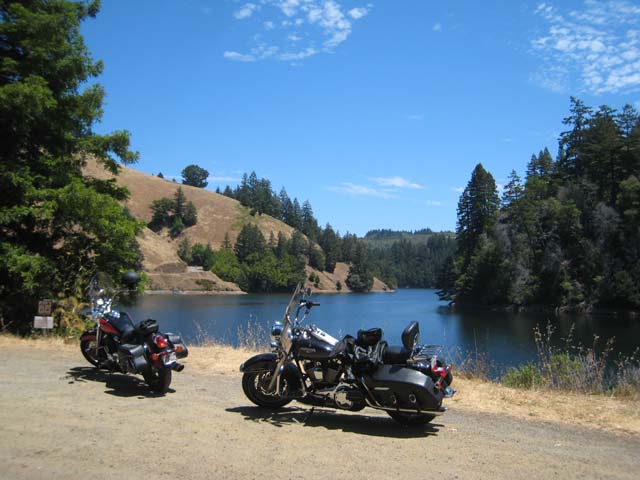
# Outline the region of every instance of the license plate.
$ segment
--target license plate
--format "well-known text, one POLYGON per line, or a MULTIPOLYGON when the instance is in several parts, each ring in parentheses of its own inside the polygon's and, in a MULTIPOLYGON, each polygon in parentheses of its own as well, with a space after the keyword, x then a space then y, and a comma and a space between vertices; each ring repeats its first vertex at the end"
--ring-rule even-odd
POLYGON ((169 354, 164 356, 164 364, 167 365, 176 362, 177 358, 176 354, 177 353, 173 352, 169 354))

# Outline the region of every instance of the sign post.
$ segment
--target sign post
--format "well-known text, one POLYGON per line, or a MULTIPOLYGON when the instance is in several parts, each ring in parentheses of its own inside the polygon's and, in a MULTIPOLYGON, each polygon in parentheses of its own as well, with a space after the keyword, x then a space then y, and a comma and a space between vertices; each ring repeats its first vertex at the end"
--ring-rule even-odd
POLYGON ((45 330, 45 336, 47 331, 53 328, 53 317, 51 316, 52 308, 52 300, 48 299, 43 299, 38 302, 38 315, 34 317, 34 322, 33 327, 45 330))

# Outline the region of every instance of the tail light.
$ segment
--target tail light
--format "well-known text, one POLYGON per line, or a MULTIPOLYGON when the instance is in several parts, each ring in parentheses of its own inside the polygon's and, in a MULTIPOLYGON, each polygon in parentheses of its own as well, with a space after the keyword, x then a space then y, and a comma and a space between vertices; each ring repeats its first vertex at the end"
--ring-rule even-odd
POLYGON ((167 341, 164 337, 160 335, 156 335, 154 338, 154 341, 155 343, 158 347, 163 349, 167 347, 168 346, 168 342, 167 341))

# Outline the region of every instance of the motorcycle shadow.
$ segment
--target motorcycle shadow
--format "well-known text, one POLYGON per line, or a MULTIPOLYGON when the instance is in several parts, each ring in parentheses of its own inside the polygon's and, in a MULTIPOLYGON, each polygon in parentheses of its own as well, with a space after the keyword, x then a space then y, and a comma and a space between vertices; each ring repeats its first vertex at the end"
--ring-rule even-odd
POLYGON ((307 409, 292 407, 286 407, 276 411, 268 410, 260 407, 248 406, 239 407, 227 408, 226 411, 232 413, 238 413, 244 416, 245 420, 268 423, 279 428, 288 425, 298 424, 307 427, 318 427, 330 430, 336 430, 363 435, 397 438, 410 438, 436 436, 442 425, 432 423, 418 426, 402 426, 389 417, 379 416, 373 416, 357 413, 350 414, 316 407, 307 409))
MULTIPOLYGON (((76 382, 85 382, 89 381, 93 382, 104 383, 107 389, 105 393, 111 395, 122 397, 155 398, 164 396, 165 394, 151 391, 148 385, 140 378, 136 376, 123 374, 116 372, 112 372, 105 370, 100 370, 94 367, 73 367, 68 372, 68 377, 74 379, 69 383, 76 382)), ((175 393, 174 389, 169 388, 168 393, 175 393)))

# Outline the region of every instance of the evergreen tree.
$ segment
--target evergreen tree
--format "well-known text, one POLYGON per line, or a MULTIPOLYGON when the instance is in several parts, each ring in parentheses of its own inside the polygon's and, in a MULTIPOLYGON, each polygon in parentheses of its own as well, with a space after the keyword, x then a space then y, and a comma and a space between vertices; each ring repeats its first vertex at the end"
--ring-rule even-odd
POLYGON ((133 163, 138 155, 129 150, 129 133, 124 130, 100 136, 93 131, 93 126, 101 118, 104 91, 100 85, 89 83, 102 72, 102 63, 93 61, 80 33, 80 22, 98 13, 98 2, 84 2, 32 0, 28 2, 7 1, 0 3, 0 165, 0 316, 15 330, 28 330, 39 299, 67 295, 84 285, 95 271, 102 270, 116 275, 121 268, 134 268, 140 264, 135 235, 141 226, 129 216, 117 201, 127 198, 127 191, 111 182, 83 176, 82 168, 90 156, 113 173, 119 172, 119 163, 133 163))
POLYGON ((191 164, 186 167, 182 170, 182 178, 183 176, 182 184, 199 188, 205 188, 208 184, 207 180, 209 176, 209 172, 205 169, 195 164, 191 164))
POLYGON ((246 224, 239 233, 234 249, 236 255, 239 261, 242 263, 246 262, 251 254, 263 255, 266 249, 266 242, 264 237, 259 228, 252 224, 246 224))
POLYGON ((458 221, 456 233, 459 248, 466 264, 477 245, 481 235, 485 234, 490 231, 496 220, 499 206, 499 199, 494 177, 484 169, 482 164, 478 164, 472 173, 471 179, 464 190, 458 204, 458 221))

